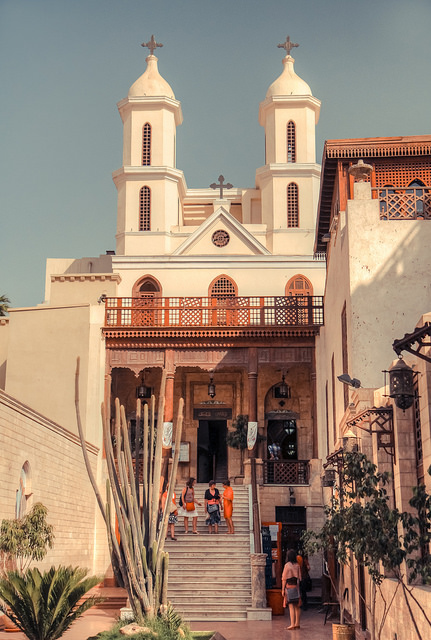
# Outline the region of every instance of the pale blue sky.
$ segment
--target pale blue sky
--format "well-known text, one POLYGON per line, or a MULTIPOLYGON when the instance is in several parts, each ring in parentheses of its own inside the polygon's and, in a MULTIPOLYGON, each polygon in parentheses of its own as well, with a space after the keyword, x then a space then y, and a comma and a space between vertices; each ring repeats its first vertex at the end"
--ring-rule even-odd
POLYGON ((310 84, 314 95, 323 102, 317 133, 317 158, 320 163, 324 140, 334 138, 430 134, 431 110, 431 0, 207 0, 0 0, 0 84, 2 91, 0 122, 1 227, 0 260, 0 293, 9 296, 13 306, 29 306, 43 301, 46 257, 77 257, 98 255, 115 248, 116 192, 110 174, 122 164, 122 125, 116 106, 145 67, 146 51, 139 46, 153 34, 165 46, 157 51, 160 70, 182 104, 184 121, 177 134, 177 166, 184 171, 188 187, 207 187, 221 173, 237 187, 253 187, 256 168, 264 164, 263 131, 257 120, 259 104, 271 83, 281 72, 283 51, 276 47, 288 35, 301 46, 293 51, 296 72, 310 84))

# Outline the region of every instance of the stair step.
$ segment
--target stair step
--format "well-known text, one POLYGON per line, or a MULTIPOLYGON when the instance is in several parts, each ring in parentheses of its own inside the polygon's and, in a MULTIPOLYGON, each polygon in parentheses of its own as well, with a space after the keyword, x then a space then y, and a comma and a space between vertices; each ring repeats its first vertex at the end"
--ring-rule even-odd
MULTIPOLYGON (((234 486, 234 514, 235 536, 226 535, 227 529, 222 513, 219 534, 208 539, 208 528, 205 524, 206 515, 202 507, 197 506, 198 515, 198 531, 201 535, 185 534, 182 515, 175 530, 176 542, 168 539, 164 546, 170 557, 169 572, 168 598, 185 620, 192 621, 204 620, 209 622, 222 620, 233 622, 246 619, 246 611, 251 605, 250 529, 249 498, 248 487, 234 486)), ((208 485, 198 483, 195 487, 195 496, 198 501, 203 503, 203 497, 208 485)), ((176 487, 177 504, 183 487, 176 487)))

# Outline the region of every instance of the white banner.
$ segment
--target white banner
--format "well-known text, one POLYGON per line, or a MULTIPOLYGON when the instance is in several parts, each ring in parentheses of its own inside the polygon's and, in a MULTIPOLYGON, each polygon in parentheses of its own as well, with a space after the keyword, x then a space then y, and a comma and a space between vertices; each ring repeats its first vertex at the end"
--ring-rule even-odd
POLYGON ((249 450, 253 449, 257 439, 258 427, 258 423, 256 422, 248 422, 247 441, 247 445, 249 450))
POLYGON ((163 425, 163 436, 162 443, 164 448, 171 448, 172 446, 173 426, 173 422, 164 422, 163 425))

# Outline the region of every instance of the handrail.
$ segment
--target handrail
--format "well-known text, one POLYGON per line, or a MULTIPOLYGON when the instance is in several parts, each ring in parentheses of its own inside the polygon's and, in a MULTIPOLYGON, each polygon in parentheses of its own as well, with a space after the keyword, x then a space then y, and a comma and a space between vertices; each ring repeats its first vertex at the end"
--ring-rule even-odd
POLYGON ((380 220, 427 220, 431 219, 431 187, 412 187, 400 188, 389 185, 372 189, 373 197, 380 200, 380 220))
POLYGON ((270 460, 263 460, 263 468, 264 484, 297 484, 304 485, 309 483, 309 460, 270 460))
POLYGON ((319 326, 323 324, 323 296, 261 296, 239 297, 230 296, 204 297, 157 297, 151 298, 107 297, 105 301, 105 326, 111 327, 273 327, 296 326, 300 325, 319 326))

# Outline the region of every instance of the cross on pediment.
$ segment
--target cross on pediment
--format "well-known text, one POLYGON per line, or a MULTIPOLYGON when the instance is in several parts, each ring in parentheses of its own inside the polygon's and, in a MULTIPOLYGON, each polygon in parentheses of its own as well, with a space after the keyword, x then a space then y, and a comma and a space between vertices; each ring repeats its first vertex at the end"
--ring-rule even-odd
POLYGON ((145 48, 148 48, 150 51, 150 55, 154 55, 154 50, 158 47, 163 47, 163 44, 159 43, 157 43, 154 37, 154 35, 152 35, 150 40, 146 44, 145 42, 140 45, 145 48))
POLYGON ((212 183, 209 188, 215 189, 219 188, 220 190, 220 200, 224 199, 223 198, 223 190, 226 189, 230 189, 234 186, 230 183, 224 183, 224 176, 220 175, 218 179, 220 181, 217 183, 212 183))
POLYGON ((277 47, 280 48, 284 48, 286 51, 287 55, 290 55, 291 50, 294 48, 299 46, 299 44, 295 43, 294 43, 290 40, 290 36, 287 36, 286 41, 282 44, 278 44, 277 47))

